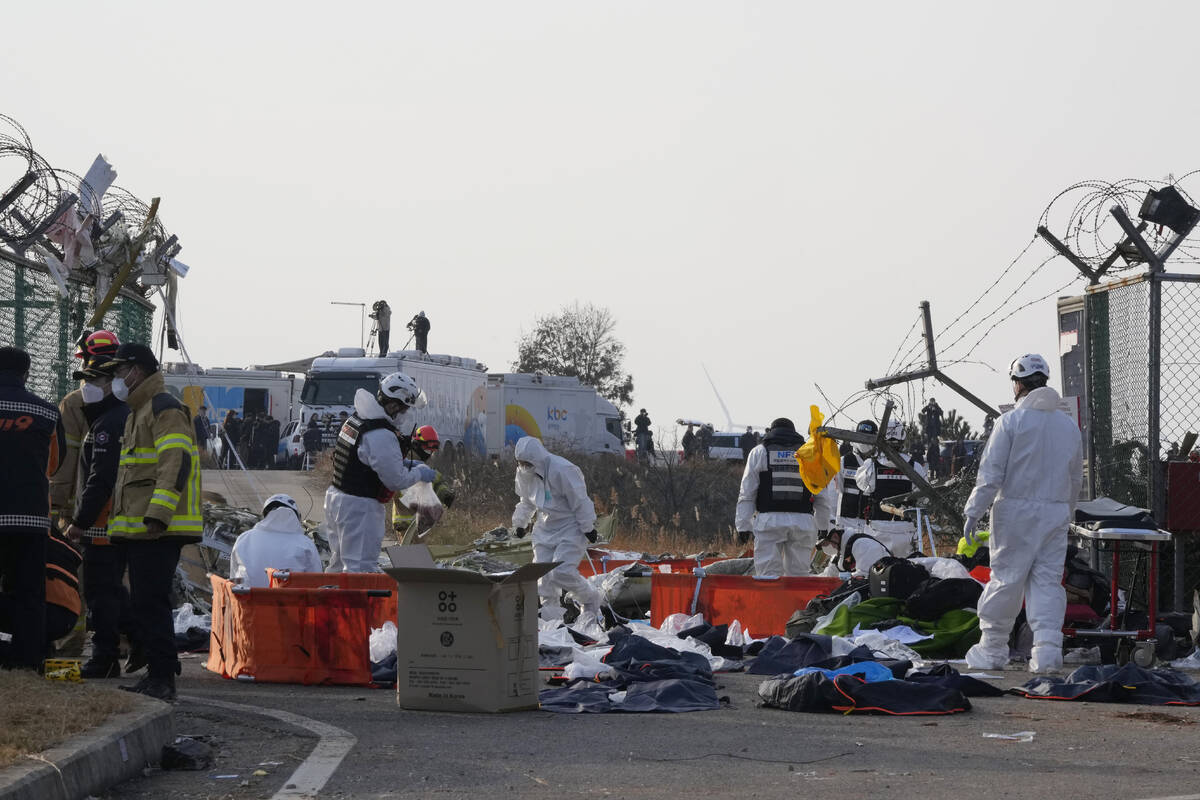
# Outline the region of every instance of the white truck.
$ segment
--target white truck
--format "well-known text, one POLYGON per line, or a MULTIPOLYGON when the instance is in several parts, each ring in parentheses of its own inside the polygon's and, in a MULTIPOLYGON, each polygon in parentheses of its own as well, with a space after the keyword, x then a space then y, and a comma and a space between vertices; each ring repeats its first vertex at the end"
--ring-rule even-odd
POLYGON ((487 375, 485 435, 487 454, 491 456, 507 455, 518 438, 529 436, 540 438, 552 448, 588 453, 608 453, 624 457, 620 413, 615 406, 577 378, 519 373, 504 373, 487 375))
MULTIPOLYGON (((315 358, 306 376, 300 399, 300 410, 297 429, 301 435, 310 418, 315 415, 320 422, 352 413, 355 393, 360 387, 375 393, 381 377, 399 371, 411 375, 429 399, 427 407, 410 412, 409 419, 414 425, 433 424, 443 445, 461 451, 469 447, 478 450, 483 444, 482 417, 485 411, 483 402, 486 368, 473 359, 441 354, 425 354, 414 350, 390 352, 386 357, 368 357, 362 348, 341 348, 336 356, 315 358)), ((326 435, 327 442, 332 445, 332 436, 326 435)))
POLYGON ((201 406, 207 406, 207 415, 211 422, 221 421, 231 409, 244 418, 247 414, 265 412, 284 423, 291 420, 295 411, 303 378, 277 371, 233 368, 205 368, 185 363, 165 363, 162 369, 167 390, 188 406, 192 415, 196 414, 201 406))
POLYGON ((335 356, 314 359, 305 379, 292 443, 288 443, 289 455, 300 442, 309 418, 316 416, 328 447, 336 436, 337 420, 343 412, 353 414, 353 399, 358 387, 375 392, 380 378, 398 370, 412 376, 428 397, 429 404, 408 414, 411 425, 433 424, 445 449, 451 447, 461 453, 500 456, 522 436, 532 435, 565 449, 587 452, 623 454, 619 413, 616 407, 575 378, 508 373, 488 374, 485 367, 474 359, 440 354, 424 354, 414 350, 391 352, 385 357, 370 357, 360 348, 341 348, 335 356))

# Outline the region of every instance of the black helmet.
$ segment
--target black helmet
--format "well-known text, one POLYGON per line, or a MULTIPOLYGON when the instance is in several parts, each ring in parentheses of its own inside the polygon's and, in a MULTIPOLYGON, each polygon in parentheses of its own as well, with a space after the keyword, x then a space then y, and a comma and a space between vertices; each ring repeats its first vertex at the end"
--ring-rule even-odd
POLYGON ((863 420, 856 426, 856 431, 860 433, 865 433, 870 435, 874 435, 878 434, 878 425, 872 420, 863 420))
POLYGON ((771 430, 788 430, 794 432, 796 431, 794 424, 790 419, 781 417, 773 420, 770 426, 771 430))

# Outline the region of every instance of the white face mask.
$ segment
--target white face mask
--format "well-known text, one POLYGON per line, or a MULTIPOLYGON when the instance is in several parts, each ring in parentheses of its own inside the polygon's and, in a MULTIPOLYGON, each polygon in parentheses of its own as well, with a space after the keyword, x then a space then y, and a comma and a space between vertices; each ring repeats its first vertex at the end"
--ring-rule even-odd
POLYGON ((875 449, 873 446, 860 443, 853 443, 852 448, 854 452, 863 457, 869 457, 874 453, 875 449))
POLYGON ((81 388, 82 399, 85 404, 92 404, 97 403, 104 399, 105 395, 103 388, 99 386, 89 383, 84 383, 81 388))
POLYGON ((124 379, 120 377, 117 377, 113 379, 111 386, 111 390, 114 396, 123 401, 127 400, 129 395, 130 390, 124 379))
POLYGON ((831 557, 836 557, 839 551, 837 546, 831 543, 827 543, 822 546, 821 550, 827 555, 831 557))

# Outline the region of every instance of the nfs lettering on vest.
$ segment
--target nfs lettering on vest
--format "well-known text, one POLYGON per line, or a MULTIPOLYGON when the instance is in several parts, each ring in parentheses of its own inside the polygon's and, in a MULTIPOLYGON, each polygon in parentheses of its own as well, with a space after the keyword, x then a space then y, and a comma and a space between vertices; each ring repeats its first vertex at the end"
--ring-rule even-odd
POLYGON ((783 450, 775 451, 768 451, 769 460, 769 464, 773 466, 794 465, 795 463, 794 451, 788 450, 783 450))

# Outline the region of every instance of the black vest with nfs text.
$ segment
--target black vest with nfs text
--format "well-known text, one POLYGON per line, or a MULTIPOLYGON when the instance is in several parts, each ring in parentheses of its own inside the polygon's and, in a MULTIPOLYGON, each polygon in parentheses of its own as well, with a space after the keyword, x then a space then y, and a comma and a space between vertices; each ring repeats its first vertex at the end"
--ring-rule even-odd
POLYGON ((755 509, 759 512, 813 513, 813 498, 800 476, 799 465, 795 458, 795 451, 805 440, 797 434, 787 434, 770 435, 763 443, 767 459, 767 468, 759 473, 759 486, 756 497, 755 509))
POLYGON ((874 494, 870 499, 870 519, 877 520, 894 520, 894 515, 887 513, 880 507, 882 500, 912 492, 914 488, 912 481, 896 466, 883 465, 876 458, 876 486, 874 494))
POLYGON ((383 484, 376 472, 360 460, 358 452, 363 436, 370 431, 383 428, 396 430, 388 419, 363 419, 355 414, 348 418, 341 428, 337 437, 333 459, 333 486, 344 493, 356 496, 369 498, 385 502, 390 492, 383 484))

